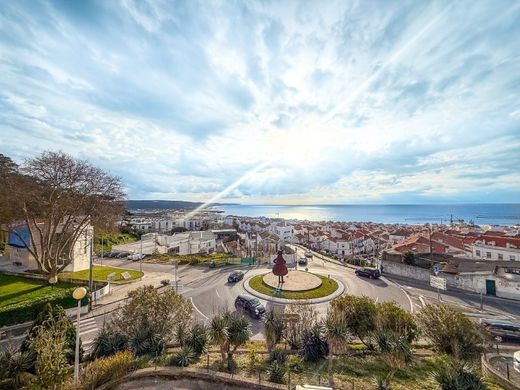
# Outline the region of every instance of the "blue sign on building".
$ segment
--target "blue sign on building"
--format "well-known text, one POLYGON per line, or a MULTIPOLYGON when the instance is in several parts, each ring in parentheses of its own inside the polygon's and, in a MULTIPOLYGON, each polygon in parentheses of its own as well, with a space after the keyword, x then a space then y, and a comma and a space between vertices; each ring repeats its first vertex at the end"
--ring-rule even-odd
POLYGON ((12 232, 9 233, 8 242, 9 245, 21 248, 24 248, 31 245, 31 241, 29 229, 25 226, 21 226, 15 229, 16 233, 12 232))

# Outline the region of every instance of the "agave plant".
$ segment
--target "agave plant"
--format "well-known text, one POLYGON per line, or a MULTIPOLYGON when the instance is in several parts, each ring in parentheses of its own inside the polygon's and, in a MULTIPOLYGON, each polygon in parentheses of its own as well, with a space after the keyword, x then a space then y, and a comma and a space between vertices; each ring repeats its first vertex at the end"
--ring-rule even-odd
POLYGON ((193 363, 196 357, 196 355, 190 345, 184 345, 179 352, 176 353, 171 360, 171 364, 180 367, 186 367, 193 363))
POLYGON ((127 336, 111 330, 107 327, 103 327, 101 331, 95 339, 93 344, 93 348, 91 353, 91 357, 95 359, 102 357, 110 356, 120 352, 128 349, 128 340, 127 336))
POLYGON ((444 358, 438 366, 436 370, 432 372, 431 379, 438 384, 440 389, 445 390, 487 390, 488 387, 481 377, 473 371, 469 370, 463 362, 455 360, 451 358, 444 358))
POLYGON ((285 378, 286 368, 282 363, 280 363, 276 360, 274 360, 269 366, 267 371, 269 376, 269 381, 272 382, 282 384, 285 382, 285 378))
POLYGON ((144 327, 146 328, 139 329, 133 334, 130 340, 130 347, 133 353, 137 356, 142 356, 146 355, 159 356, 164 352, 165 348, 165 344, 160 335, 155 332, 150 328, 144 327))
POLYGON ((194 353, 199 356, 206 350, 206 346, 208 341, 208 331, 206 327, 202 324, 195 324, 191 329, 187 337, 187 343, 191 348, 194 353))
POLYGON ((32 367, 34 359, 31 351, 25 352, 12 353, 8 351, 0 351, 0 385, 5 382, 9 382, 13 384, 15 389, 20 387, 20 375, 25 372, 26 372, 32 367))
POLYGON ((329 348, 326 340, 324 336, 322 326, 319 324, 315 324, 312 328, 307 330, 303 335, 301 343, 300 353, 304 360, 307 361, 316 362, 325 357, 328 353, 329 348))

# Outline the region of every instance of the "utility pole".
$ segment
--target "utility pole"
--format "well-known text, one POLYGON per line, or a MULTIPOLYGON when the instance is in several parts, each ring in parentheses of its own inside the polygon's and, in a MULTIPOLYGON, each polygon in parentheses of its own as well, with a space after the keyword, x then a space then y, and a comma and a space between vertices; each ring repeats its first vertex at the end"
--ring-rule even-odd
POLYGON ((93 310, 92 309, 92 305, 93 287, 93 237, 93 232, 90 241, 90 252, 89 273, 89 311, 93 310))

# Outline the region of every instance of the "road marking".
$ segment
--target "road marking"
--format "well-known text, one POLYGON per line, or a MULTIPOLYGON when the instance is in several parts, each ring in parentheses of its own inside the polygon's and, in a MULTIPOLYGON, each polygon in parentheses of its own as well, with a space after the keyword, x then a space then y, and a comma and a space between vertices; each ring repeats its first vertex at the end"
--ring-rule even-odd
POLYGON ((209 318, 202 313, 196 306, 193 301, 193 299, 194 298, 190 297, 191 302, 194 309, 202 316, 206 319, 209 320, 209 318))
MULTIPOLYGON (((393 283, 401 289, 406 296, 408 300, 410 305, 410 309, 411 313, 414 313, 414 306, 412 300, 410 296, 407 292, 401 285, 394 281, 389 280, 393 283)), ((390 279, 386 279, 388 280, 390 279)))
POLYGON ((426 306, 425 300, 424 300, 423 296, 419 295, 419 299, 423 308, 426 306))
POLYGON ((221 298, 219 294, 217 289, 215 289, 216 295, 220 298, 221 298))

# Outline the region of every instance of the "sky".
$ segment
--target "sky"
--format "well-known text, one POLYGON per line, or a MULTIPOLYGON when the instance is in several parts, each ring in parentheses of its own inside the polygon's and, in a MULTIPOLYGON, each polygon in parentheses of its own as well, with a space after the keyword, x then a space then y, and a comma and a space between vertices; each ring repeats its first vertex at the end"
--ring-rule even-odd
POLYGON ((512 0, 480 1, 173 1, 20 1, 0 1, 0 152, 20 163, 45 150, 60 150, 98 166, 121 178, 130 199, 157 199, 284 204, 495 203, 520 201, 520 2, 512 0))

